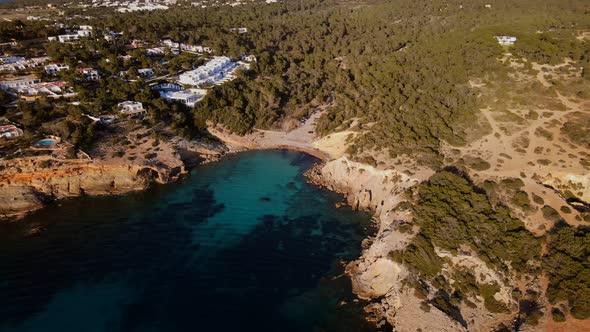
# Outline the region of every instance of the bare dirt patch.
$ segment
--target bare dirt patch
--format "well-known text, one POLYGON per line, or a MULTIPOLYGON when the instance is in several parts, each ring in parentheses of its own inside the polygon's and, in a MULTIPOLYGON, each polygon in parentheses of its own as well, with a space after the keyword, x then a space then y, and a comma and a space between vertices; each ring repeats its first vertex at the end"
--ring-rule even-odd
MULTIPOLYGON (((562 206, 569 206, 562 193, 568 191, 583 200, 590 201, 590 174, 586 160, 590 160, 590 146, 586 143, 587 137, 586 122, 590 121, 590 101, 571 93, 570 82, 576 89, 580 73, 575 63, 568 59, 561 64, 555 66, 532 64, 524 65, 527 61, 516 61, 509 56, 501 60, 510 65, 516 72, 498 87, 490 82, 474 84, 481 92, 483 102, 491 106, 481 109, 481 119, 489 124, 491 132, 463 147, 446 147, 444 154, 450 160, 460 160, 472 177, 481 183, 486 179, 497 181, 508 178, 520 178, 524 183, 523 189, 531 198, 533 193, 544 200, 546 204, 559 211, 562 206)), ((541 208, 533 205, 532 210, 518 215, 533 234, 541 235, 551 228, 554 222, 543 217, 541 208)), ((571 214, 561 213, 561 217, 571 225, 590 225, 590 223, 582 221, 578 212, 571 208, 571 214)))

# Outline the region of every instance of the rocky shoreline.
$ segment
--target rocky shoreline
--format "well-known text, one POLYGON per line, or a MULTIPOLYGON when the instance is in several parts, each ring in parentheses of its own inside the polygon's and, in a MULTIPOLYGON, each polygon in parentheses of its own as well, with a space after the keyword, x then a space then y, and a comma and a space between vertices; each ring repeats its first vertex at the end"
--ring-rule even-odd
MULTIPOLYGON (((392 261, 388 256, 391 251, 405 247, 411 236, 397 231, 397 227, 412 218, 408 212, 395 210, 399 203, 405 201, 404 194, 408 188, 422 181, 429 176, 430 172, 423 172, 412 176, 393 169, 381 170, 371 166, 349 160, 346 156, 337 159, 321 163, 308 171, 306 175, 311 183, 342 194, 347 204, 358 210, 366 210, 373 213, 377 231, 374 237, 365 239, 361 256, 347 265, 345 270, 351 279, 353 291, 360 298, 369 301, 369 305, 365 308, 367 319, 380 326, 399 326, 395 317, 408 295, 403 293, 401 281, 409 274, 403 266, 392 261)), ((439 323, 451 326, 456 326, 447 316, 437 317, 439 323)))
POLYGON ((96 164, 91 162, 67 161, 50 158, 29 158, 4 162, 0 165, 5 169, 0 176, 0 218, 9 219, 18 219, 30 212, 41 208, 57 200, 87 195, 116 195, 145 189, 156 183, 162 184, 171 182, 176 180, 187 172, 183 165, 171 168, 145 165, 114 165, 96 164))
POLYGON ((325 162, 328 157, 320 151, 312 148, 287 145, 249 147, 232 145, 228 149, 214 149, 179 146, 176 152, 174 160, 153 160, 149 162, 135 163, 122 160, 108 161, 73 159, 69 160, 59 159, 49 156, 22 158, 0 161, 0 220, 14 221, 22 218, 32 212, 59 200, 83 196, 118 195, 146 189, 156 184, 165 184, 174 182, 185 176, 192 167, 217 161, 225 155, 250 150, 279 149, 287 149, 307 153, 325 162))
POLYGON ((12 221, 22 218, 31 212, 42 208, 59 200, 82 196, 118 195, 136 191, 144 190, 156 184, 167 184, 178 180, 187 174, 190 168, 199 164, 213 162, 219 159, 224 151, 202 147, 195 147, 185 141, 163 157, 157 157, 149 160, 133 161, 121 158, 108 160, 100 159, 60 159, 53 156, 26 157, 0 161, 0 219, 12 221))

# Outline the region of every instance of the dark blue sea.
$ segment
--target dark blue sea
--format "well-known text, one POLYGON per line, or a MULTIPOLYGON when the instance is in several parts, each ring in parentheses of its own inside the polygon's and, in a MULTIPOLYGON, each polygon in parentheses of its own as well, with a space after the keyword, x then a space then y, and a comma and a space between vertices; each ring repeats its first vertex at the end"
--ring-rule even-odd
POLYGON ((13 223, 0 223, 0 331, 237 331, 374 331, 362 318, 362 302, 357 302, 351 292, 349 279, 343 275, 342 263, 358 257, 362 241, 370 232, 370 215, 335 206, 341 196, 306 183, 302 173, 318 161, 303 153, 276 150, 244 153, 230 156, 217 163, 196 167, 186 179, 174 184, 155 187, 147 191, 112 197, 85 197, 60 202, 13 223))

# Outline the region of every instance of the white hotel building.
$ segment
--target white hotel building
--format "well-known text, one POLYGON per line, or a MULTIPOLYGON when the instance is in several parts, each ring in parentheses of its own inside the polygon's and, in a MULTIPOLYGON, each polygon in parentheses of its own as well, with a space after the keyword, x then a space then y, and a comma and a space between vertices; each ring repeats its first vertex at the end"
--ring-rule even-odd
POLYGON ((39 57, 35 58, 27 59, 20 57, 6 57, 4 58, 0 58, 0 71, 5 71, 14 72, 36 67, 48 61, 50 57, 39 57))
POLYGON ((206 84, 220 84, 226 81, 234 78, 233 74, 240 65, 237 63, 232 61, 229 57, 223 56, 216 56, 204 65, 192 70, 179 75, 179 83, 187 85, 196 86, 206 84))
POLYGON ((26 76, 28 77, 9 78, 2 81, 0 81, 0 89, 5 90, 14 89, 12 90, 17 90, 31 86, 40 83, 40 80, 32 76, 26 76))
POLYGON ((92 36, 93 27, 92 26, 82 25, 79 30, 74 31, 74 33, 67 34, 56 36, 58 37, 52 36, 48 37, 48 41, 58 41, 61 43, 73 42, 78 40, 83 37, 88 37, 92 36))

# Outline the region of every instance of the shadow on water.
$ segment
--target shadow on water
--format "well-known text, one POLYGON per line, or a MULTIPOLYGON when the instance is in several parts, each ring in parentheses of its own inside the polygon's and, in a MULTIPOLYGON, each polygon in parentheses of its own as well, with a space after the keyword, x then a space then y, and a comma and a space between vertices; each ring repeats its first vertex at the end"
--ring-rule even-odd
POLYGON ((216 164, 197 167, 191 176, 182 182, 124 196, 83 198, 66 201, 33 214, 20 222, 0 225, 0 331, 191 331, 374 331, 362 318, 362 305, 354 301, 348 277, 343 276, 342 263, 359 256, 361 243, 370 224, 369 215, 334 206, 342 197, 307 184, 302 174, 315 163, 316 159, 302 153, 287 151, 260 151, 231 156, 216 164), (31 229, 43 230, 32 235, 31 229))

